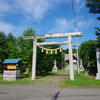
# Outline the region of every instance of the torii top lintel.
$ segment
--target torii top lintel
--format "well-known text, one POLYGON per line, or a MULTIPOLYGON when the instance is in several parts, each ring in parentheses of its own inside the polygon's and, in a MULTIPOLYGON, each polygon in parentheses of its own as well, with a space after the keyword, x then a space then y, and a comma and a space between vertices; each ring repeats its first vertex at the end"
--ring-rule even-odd
POLYGON ((72 33, 65 33, 53 34, 40 35, 34 36, 27 36, 23 38, 26 40, 35 39, 33 38, 41 39, 54 38, 62 38, 70 36, 74 37, 78 36, 82 36, 82 32, 76 32, 72 33))

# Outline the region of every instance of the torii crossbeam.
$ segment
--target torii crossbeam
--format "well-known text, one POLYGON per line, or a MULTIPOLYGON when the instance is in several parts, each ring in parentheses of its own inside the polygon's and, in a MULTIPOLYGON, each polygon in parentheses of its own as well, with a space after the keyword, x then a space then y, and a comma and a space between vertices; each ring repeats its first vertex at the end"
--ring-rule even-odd
POLYGON ((69 57, 70 71, 70 80, 74 80, 74 77, 73 64, 72 49, 72 42, 70 41, 72 41, 71 37, 82 36, 82 32, 76 32, 72 33, 67 33, 53 34, 42 35, 34 36, 28 36, 24 37, 25 40, 29 40, 33 39, 34 40, 33 47, 33 52, 32 67, 32 79, 30 80, 34 80, 35 79, 36 71, 36 54, 37 48, 36 50, 36 45, 49 45, 60 44, 64 44, 69 42, 69 57), (61 41, 57 42, 50 42, 52 43, 48 42, 42 43, 37 43, 37 39, 41 39, 56 38, 66 38, 64 37, 68 37, 68 41, 64 41, 60 42, 61 41))

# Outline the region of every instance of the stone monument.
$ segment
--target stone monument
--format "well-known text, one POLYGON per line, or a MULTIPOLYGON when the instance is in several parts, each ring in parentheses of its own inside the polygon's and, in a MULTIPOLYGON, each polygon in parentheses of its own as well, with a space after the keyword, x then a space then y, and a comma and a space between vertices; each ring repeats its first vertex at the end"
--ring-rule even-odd
POLYGON ((81 58, 80 63, 79 71, 84 71, 84 66, 83 68, 82 62, 83 62, 81 58))
POLYGON ((97 71, 95 79, 100 79, 100 48, 96 48, 96 52, 97 62, 97 71))
POLYGON ((54 60, 54 66, 52 70, 54 73, 54 71, 57 72, 58 70, 57 65, 56 67, 56 62, 58 61, 54 60))
POLYGON ((90 62, 90 58, 88 56, 87 61, 87 68, 86 66, 84 75, 89 75, 90 72, 91 74, 91 69, 90 62))

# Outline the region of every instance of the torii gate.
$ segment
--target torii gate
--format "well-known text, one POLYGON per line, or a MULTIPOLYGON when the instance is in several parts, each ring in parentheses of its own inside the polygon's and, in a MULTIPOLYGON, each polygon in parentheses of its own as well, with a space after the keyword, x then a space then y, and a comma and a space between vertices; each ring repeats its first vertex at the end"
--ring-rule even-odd
POLYGON ((74 77, 73 64, 72 49, 72 41, 71 37, 82 36, 82 32, 76 32, 74 33, 67 33, 53 34, 42 35, 34 36, 27 36, 23 38, 26 40, 34 39, 32 40, 34 40, 33 45, 33 52, 32 67, 32 79, 30 80, 35 80, 36 70, 36 53, 37 49, 36 45, 49 45, 60 44, 64 44, 68 43, 69 40, 70 41, 69 44, 69 57, 70 71, 70 80, 74 80, 74 77), (63 41, 55 42, 47 42, 37 43, 37 39, 41 39, 56 38, 66 38, 64 37, 68 37, 68 40, 68 41, 63 41))

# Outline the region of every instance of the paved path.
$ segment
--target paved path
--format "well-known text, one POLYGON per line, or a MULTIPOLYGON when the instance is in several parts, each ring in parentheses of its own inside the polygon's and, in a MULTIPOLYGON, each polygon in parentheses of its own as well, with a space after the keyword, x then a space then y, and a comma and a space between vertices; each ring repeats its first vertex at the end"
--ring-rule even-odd
POLYGON ((100 100, 100 88, 59 88, 51 85, 47 85, 33 84, 24 84, 18 85, 20 84, 16 85, 14 84, 12 85, 0 85, 0 100, 100 100))

